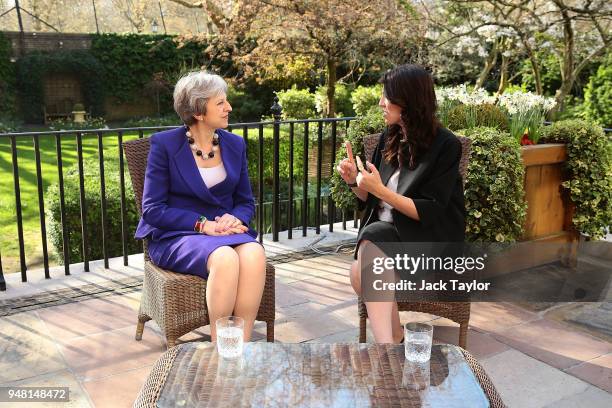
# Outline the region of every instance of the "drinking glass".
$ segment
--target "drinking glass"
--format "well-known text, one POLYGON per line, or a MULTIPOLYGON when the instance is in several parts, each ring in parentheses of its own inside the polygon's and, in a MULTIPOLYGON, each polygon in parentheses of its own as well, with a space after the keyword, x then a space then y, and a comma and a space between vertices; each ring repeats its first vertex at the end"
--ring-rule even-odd
POLYGON ((408 361, 415 362, 429 362, 431 355, 432 340, 433 334, 433 326, 427 323, 411 322, 405 325, 404 335, 405 337, 405 356, 408 361))
POLYGON ((241 356, 243 351, 244 322, 243 318, 232 316, 220 318, 216 322, 217 346, 218 354, 224 358, 236 358, 241 356))

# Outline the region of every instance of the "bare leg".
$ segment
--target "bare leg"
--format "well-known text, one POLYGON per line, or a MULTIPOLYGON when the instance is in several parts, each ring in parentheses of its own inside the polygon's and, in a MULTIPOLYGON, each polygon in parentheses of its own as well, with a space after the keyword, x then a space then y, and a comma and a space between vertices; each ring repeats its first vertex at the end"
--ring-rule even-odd
POLYGON ((359 261, 355 261, 351 264, 350 273, 350 278, 351 284, 356 294, 359 296, 361 295, 361 273, 359 265, 359 261))
POLYGON ((265 252, 263 248, 260 244, 251 242, 236 246, 235 250, 239 257, 239 271, 237 295, 234 310, 235 315, 243 318, 245 322, 244 338, 245 342, 250 340, 254 323, 260 304, 265 284, 266 274, 266 263, 265 252))
POLYGON ((404 336, 403 329, 400 320, 397 302, 393 302, 392 317, 392 325, 393 337, 394 343, 400 343, 400 342, 404 336))
POLYGON ((206 290, 206 298, 210 323, 211 335, 211 340, 216 342, 216 327, 215 323, 218 318, 232 315, 236 298, 238 284, 239 262, 238 255, 234 249, 228 246, 222 246, 213 251, 208 258, 207 265, 209 273, 206 290))
MULTIPOLYGON (((378 343, 399 343, 403 337, 397 304, 395 301, 380 301, 378 302, 364 302, 366 306, 375 340, 378 343)), ((372 255, 376 256, 387 257, 383 252, 372 246, 374 244, 364 239, 360 244, 358 255, 358 261, 351 265, 351 283, 356 293, 361 295, 361 276, 360 265, 364 251, 362 250, 365 245, 369 245, 369 252, 368 256, 372 255)), ((379 277, 385 281, 393 281, 395 270, 387 270, 379 277)))

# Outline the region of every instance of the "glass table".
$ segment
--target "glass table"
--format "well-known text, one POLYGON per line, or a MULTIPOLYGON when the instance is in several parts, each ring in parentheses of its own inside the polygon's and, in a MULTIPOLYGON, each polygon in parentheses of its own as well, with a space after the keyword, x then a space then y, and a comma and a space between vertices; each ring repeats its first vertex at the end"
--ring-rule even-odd
POLYGON ((403 345, 350 343, 346 344, 303 343, 297 344, 269 343, 246 343, 242 358, 229 361, 218 356, 214 343, 203 342, 182 344, 169 350, 159 358, 133 406, 138 407, 378 407, 504 407, 503 403, 480 365, 465 350, 453 345, 433 345, 430 363, 421 364, 408 362, 405 358, 403 345))

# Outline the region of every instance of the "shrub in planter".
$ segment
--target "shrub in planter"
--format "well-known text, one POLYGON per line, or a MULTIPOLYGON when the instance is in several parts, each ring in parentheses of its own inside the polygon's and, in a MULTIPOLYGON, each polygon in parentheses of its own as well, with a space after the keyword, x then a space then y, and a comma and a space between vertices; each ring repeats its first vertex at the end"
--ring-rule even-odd
MULTIPOLYGON (((351 142, 353 153, 355 156, 360 155, 363 159, 363 137, 370 134, 381 133, 385 126, 382 115, 378 107, 373 107, 360 119, 351 122, 345 139, 351 142)), ((331 194, 337 208, 347 210, 353 210, 356 206, 356 197, 335 169, 342 159, 347 158, 346 149, 342 148, 338 150, 336 162, 334 165, 334 171, 331 180, 331 194)))
POLYGON ((279 99, 279 103, 282 107, 283 118, 288 119, 306 119, 315 117, 315 95, 310 93, 307 89, 298 89, 296 86, 284 91, 276 92, 279 99))
POLYGON ((382 85, 375 85, 373 86, 360 86, 355 89, 351 94, 351 100, 353 104, 353 109, 358 117, 365 116, 370 109, 378 106, 382 91, 382 85))
POLYGON ((470 159, 464 193, 467 213, 466 222, 466 240, 472 242, 512 242, 517 240, 523 235, 523 226, 526 213, 526 207, 523 184, 524 172, 519 143, 505 132, 501 132, 497 129, 481 127, 458 131, 457 133, 470 138, 472 142, 470 159))
POLYGON ((612 224, 612 146, 600 126, 594 123, 581 120, 566 120, 554 123, 543 129, 542 140, 548 142, 566 143, 568 158, 566 166, 568 173, 568 180, 562 184, 569 192, 571 200, 576 206, 573 218, 573 226, 580 232, 594 239, 602 238, 606 233, 606 228, 612 224))
POLYGON ((448 128, 454 130, 465 129, 471 127, 489 127, 496 128, 502 131, 508 131, 508 120, 506 114, 498 107, 492 104, 470 105, 461 104, 451 109, 448 114, 448 128))
MULTIPOLYGON (((88 260, 103 259, 102 240, 102 227, 99 164, 97 158, 84 161, 85 174, 84 179, 87 214, 86 220, 88 243, 88 260)), ((107 210, 107 229, 106 244, 109 257, 122 256, 120 191, 119 180, 118 159, 114 159, 118 154, 105 154, 105 186, 107 210)), ((83 260, 82 233, 80 215, 80 196, 78 170, 77 163, 64 173, 65 212, 65 220, 69 237, 69 263, 81 262, 83 260)), ((60 261, 64 263, 59 186, 55 184, 50 185, 45 196, 45 205, 49 238, 60 261)), ((142 252, 142 244, 133 238, 139 219, 134 199, 134 195, 126 167, 126 201, 127 245, 129 254, 142 252)))

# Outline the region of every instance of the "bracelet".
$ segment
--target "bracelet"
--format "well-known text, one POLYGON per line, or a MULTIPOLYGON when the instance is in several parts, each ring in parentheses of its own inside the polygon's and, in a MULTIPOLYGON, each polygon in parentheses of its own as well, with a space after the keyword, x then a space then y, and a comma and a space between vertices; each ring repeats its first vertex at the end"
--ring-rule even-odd
POLYGON ((348 186, 352 188, 353 187, 358 187, 358 185, 355 181, 354 183, 347 183, 348 186))
POLYGON ((203 232, 203 229, 207 219, 205 216, 200 216, 198 220, 197 220, 195 224, 194 229, 197 232, 203 232))

